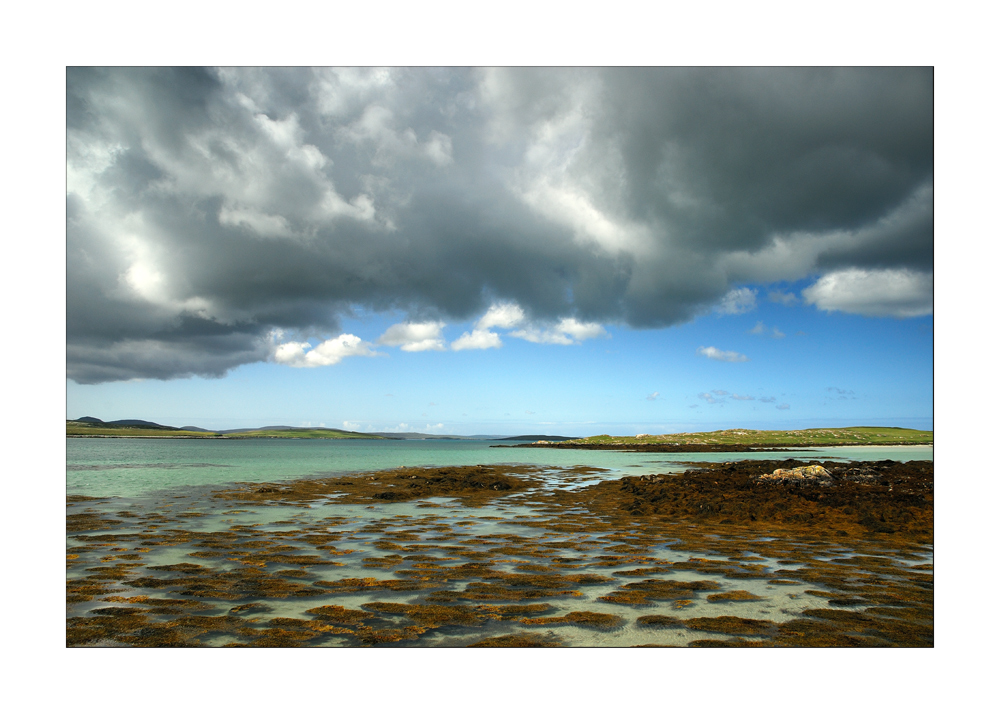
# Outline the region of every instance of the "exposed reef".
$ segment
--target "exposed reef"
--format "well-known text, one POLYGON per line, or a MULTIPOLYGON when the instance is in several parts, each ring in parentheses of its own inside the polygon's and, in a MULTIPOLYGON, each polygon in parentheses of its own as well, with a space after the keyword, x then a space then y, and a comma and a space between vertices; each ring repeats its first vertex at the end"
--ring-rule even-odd
POLYGON ((522 490, 537 484, 537 479, 528 479, 542 470, 533 466, 457 466, 436 468, 402 468, 343 477, 319 478, 276 483, 250 484, 236 491, 228 490, 218 493, 219 498, 253 502, 280 502, 302 503, 324 497, 337 496, 340 503, 357 503, 374 501, 393 502, 440 496, 457 497, 468 505, 476 505, 500 495, 522 490))
POLYGON ((599 645, 742 646, 933 646, 933 462, 806 463, 788 460, 719 463, 680 473, 592 481, 601 471, 588 467, 556 469, 514 465, 406 469, 262 484, 240 484, 204 496, 168 495, 151 505, 72 497, 67 498, 67 646, 437 646, 514 647, 599 645))

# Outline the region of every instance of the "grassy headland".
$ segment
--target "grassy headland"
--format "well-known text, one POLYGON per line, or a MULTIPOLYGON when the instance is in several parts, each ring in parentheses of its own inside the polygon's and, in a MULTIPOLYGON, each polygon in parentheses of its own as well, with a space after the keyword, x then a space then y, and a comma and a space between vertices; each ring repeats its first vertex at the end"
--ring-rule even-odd
POLYGON ((739 451, 838 446, 933 445, 933 432, 891 427, 851 427, 780 431, 741 429, 730 429, 721 431, 654 435, 618 436, 602 435, 553 443, 542 441, 518 446, 554 448, 605 449, 652 451, 739 451))
POLYGON ((185 438, 223 438, 218 434, 213 432, 199 431, 191 431, 173 427, 130 426, 114 426, 101 423, 82 422, 71 420, 66 421, 66 435, 77 437, 132 437, 185 438))

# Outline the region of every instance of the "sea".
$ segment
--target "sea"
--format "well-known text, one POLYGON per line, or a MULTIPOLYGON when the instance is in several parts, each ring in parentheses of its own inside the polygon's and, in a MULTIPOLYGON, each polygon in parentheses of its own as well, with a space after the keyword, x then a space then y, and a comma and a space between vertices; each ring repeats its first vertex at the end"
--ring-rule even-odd
MULTIPOLYGON (((891 568, 901 582, 924 577, 932 559, 932 543, 890 552, 879 546, 860 554, 849 545, 788 542, 776 550, 771 538, 738 538, 645 528, 640 522, 588 531, 588 515, 570 510, 553 513, 527 495, 517 501, 502 497, 477 508, 446 498, 363 505, 324 500, 302 504, 238 503, 218 497, 220 491, 238 483, 276 482, 405 467, 516 464, 540 466, 545 489, 581 488, 597 479, 681 472, 707 462, 789 458, 824 461, 933 460, 932 446, 846 447, 755 453, 643 453, 510 447, 510 442, 463 440, 367 440, 67 438, 67 646, 97 647, 189 645, 204 646, 458 647, 486 642, 537 642, 574 647, 688 646, 732 637, 710 623, 763 623, 771 631, 819 609, 861 610, 852 600, 838 605, 816 583, 871 582, 891 568), (698 591, 637 605, 621 604, 613 598, 652 580, 664 587, 711 579, 711 593, 698 591), (490 594, 499 579, 541 583, 534 591, 518 585, 513 596, 490 594), (525 615, 502 609, 523 606, 525 615)), ((919 645, 932 643, 933 623, 924 622, 919 645)), ((748 633, 744 644, 763 643, 765 635, 748 633)))
POLYGON ((478 440, 419 440, 217 439, 66 438, 66 494, 96 497, 136 497, 167 489, 228 485, 237 482, 271 482, 404 467, 521 464, 566 468, 580 465, 606 469, 602 478, 616 479, 622 476, 681 472, 699 463, 736 461, 745 459, 858 460, 933 460, 933 446, 856 446, 807 449, 776 452, 653 453, 535 448, 511 448, 510 442, 478 440))

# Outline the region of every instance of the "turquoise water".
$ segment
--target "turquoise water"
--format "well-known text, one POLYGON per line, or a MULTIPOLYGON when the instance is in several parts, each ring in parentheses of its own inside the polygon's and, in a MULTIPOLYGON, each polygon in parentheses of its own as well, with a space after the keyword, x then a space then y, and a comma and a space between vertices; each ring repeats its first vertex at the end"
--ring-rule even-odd
POLYGON ((98 497, 136 497, 164 489, 221 485, 236 482, 278 481, 330 474, 416 466, 451 466, 511 463, 566 467, 582 465, 608 469, 605 477, 684 471, 693 462, 716 462, 748 459, 861 460, 933 460, 933 446, 841 447, 784 452, 730 453, 636 453, 605 451, 504 448, 489 448, 497 441, 389 440, 301 440, 249 439, 243 440, 67 438, 67 493, 98 497))
MULTIPOLYGON (((727 634, 682 626, 648 627, 639 616, 684 617, 690 622, 726 615, 778 624, 797 620, 818 609, 858 610, 856 603, 833 604, 816 583, 840 594, 839 582, 875 582, 884 575, 835 560, 856 552, 844 544, 789 540, 770 553, 771 544, 751 530, 747 535, 711 534, 702 542, 694 525, 633 520, 610 526, 583 507, 554 509, 542 499, 545 491, 577 487, 622 475, 681 471, 696 463, 745 459, 894 460, 933 459, 931 447, 844 447, 791 452, 674 454, 491 447, 492 441, 404 441, 67 439, 67 493, 95 498, 67 503, 67 643, 102 647, 158 643, 155 638, 178 632, 193 646, 266 645, 269 631, 289 633, 305 639, 277 642, 282 646, 359 646, 373 642, 367 632, 386 638, 379 646, 465 646, 489 637, 532 635, 551 637, 566 646, 686 645, 704 639, 726 640, 727 634), (474 465, 516 463, 551 467, 538 475, 546 484, 472 507, 445 496, 401 502, 339 503, 334 497, 305 503, 251 502, 219 498, 218 489, 232 483, 271 481, 408 466, 474 465), (476 589, 505 577, 539 576, 540 595, 525 586, 486 598, 485 604, 538 603, 548 621, 490 617, 419 628, 404 640, 395 635, 418 623, 408 615, 386 613, 385 604, 426 607, 446 599, 475 616, 482 604, 476 589), (606 598, 651 576, 633 568, 652 566, 656 582, 711 580, 715 591, 750 593, 751 599, 712 601, 708 591, 633 605, 606 598), (319 636, 315 608, 334 605, 361 613, 363 622, 319 636), (584 612, 618 620, 605 628, 552 622, 554 618, 584 612), (432 569, 485 565, 490 572, 456 572, 435 581, 432 569), (827 570, 812 572, 816 565, 843 570, 832 582, 827 570), (603 468, 597 472, 559 471, 578 465, 603 468), (558 580, 589 575, 588 581, 558 580)), ((905 568, 931 563, 931 547, 917 544, 896 553, 877 544, 856 553, 905 568)), ((896 574, 908 584, 908 570, 896 574)))

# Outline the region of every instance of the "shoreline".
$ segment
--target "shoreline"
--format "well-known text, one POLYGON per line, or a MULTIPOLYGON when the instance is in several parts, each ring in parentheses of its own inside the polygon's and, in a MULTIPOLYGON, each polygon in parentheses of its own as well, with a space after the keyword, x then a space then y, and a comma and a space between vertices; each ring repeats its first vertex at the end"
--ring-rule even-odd
POLYGON ((398 468, 284 482, 242 482, 208 492, 166 493, 149 503, 71 496, 67 498, 66 646, 337 647, 463 646, 920 647, 934 646, 933 461, 824 462, 825 472, 773 479, 774 471, 806 466, 807 461, 788 459, 714 464, 678 473, 596 480, 593 467, 550 468, 527 465, 398 468))
POLYGON ((895 442, 886 444, 874 443, 861 444, 843 443, 804 443, 800 445, 738 444, 688 444, 684 445, 666 444, 570 444, 562 443, 540 444, 491 445, 490 448, 531 448, 554 449, 601 450, 631 452, 694 453, 758 453, 762 452, 775 453, 839 447, 872 447, 879 448, 925 446, 933 447, 933 443, 907 442, 895 442))

